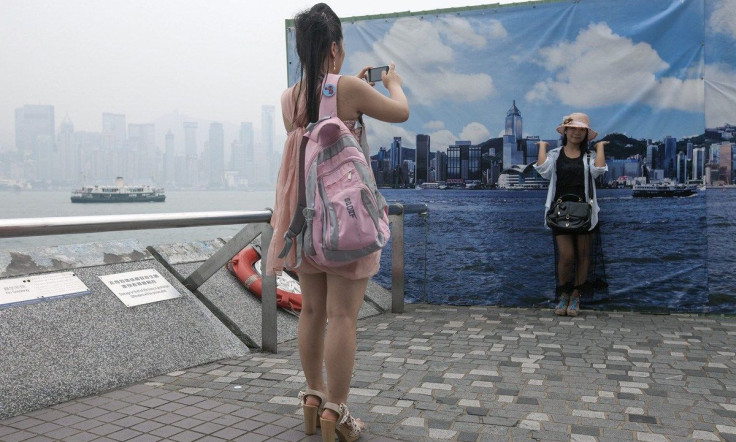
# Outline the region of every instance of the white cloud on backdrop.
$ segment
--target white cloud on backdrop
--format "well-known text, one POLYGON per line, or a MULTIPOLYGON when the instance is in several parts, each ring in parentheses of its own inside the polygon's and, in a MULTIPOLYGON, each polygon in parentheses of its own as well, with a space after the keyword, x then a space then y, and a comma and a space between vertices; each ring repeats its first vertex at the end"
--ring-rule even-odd
POLYGON ((722 0, 714 3, 713 11, 708 21, 708 26, 712 32, 723 33, 729 35, 736 40, 736 0, 722 0))
POLYGON ((593 23, 578 35, 575 41, 566 42, 539 50, 540 64, 555 74, 554 78, 535 84, 525 97, 529 101, 541 101, 546 102, 559 101, 569 106, 578 107, 604 106, 629 102, 635 100, 645 103, 655 109, 668 109, 697 112, 703 109, 703 84, 699 78, 683 79, 672 77, 657 78, 655 74, 670 67, 647 42, 634 44, 630 39, 615 34, 606 23, 593 23))
POLYGON ((482 124, 477 122, 473 122, 464 127, 460 134, 460 139, 465 140, 470 140, 472 144, 478 144, 491 138, 490 131, 482 124))
POLYGON ((467 45, 477 49, 481 49, 485 47, 487 43, 486 38, 476 32, 467 20, 452 16, 444 16, 438 19, 434 27, 439 30, 440 34, 446 37, 449 42, 458 45, 467 45))
POLYGON ((388 123, 370 118, 365 118, 368 142, 372 155, 377 153, 381 147, 389 148, 394 137, 402 137, 402 145, 413 148, 416 141, 416 133, 406 129, 405 125, 388 123))
POLYGON ((423 127, 428 130, 436 130, 443 129, 445 126, 444 122, 437 120, 432 120, 425 123, 423 127))
MULTIPOLYGON (((448 146, 454 144, 459 140, 469 140, 473 144, 478 144, 491 138, 490 132, 485 126, 478 122, 474 122, 467 125, 462 129, 459 135, 455 134, 444 128, 441 122, 435 121, 431 127, 424 126, 429 130, 422 133, 430 135, 430 141, 431 151, 446 151, 448 146)), ((366 123, 368 138, 368 142, 371 149, 371 154, 376 154, 381 147, 389 147, 393 137, 401 136, 402 140, 402 146, 415 148, 417 133, 406 129, 403 125, 396 125, 367 118, 366 123)))
POLYGON ((736 101, 736 67, 725 64, 717 65, 706 65, 705 70, 705 94, 707 98, 705 102, 705 119, 706 127, 710 128, 722 126, 726 124, 733 124, 734 104, 736 101))
POLYGON ((458 73, 456 69, 454 49, 449 45, 466 46, 476 50, 486 47, 489 37, 502 38, 507 34, 498 21, 485 32, 486 36, 477 33, 466 19, 455 17, 446 17, 435 22, 414 17, 399 18, 384 37, 374 43, 371 52, 358 52, 350 56, 351 70, 356 71, 363 66, 377 60, 396 61, 397 70, 405 81, 404 85, 411 94, 412 103, 423 105, 430 105, 440 100, 449 100, 455 102, 464 102, 480 100, 492 95, 495 91, 492 78, 487 73, 458 73))

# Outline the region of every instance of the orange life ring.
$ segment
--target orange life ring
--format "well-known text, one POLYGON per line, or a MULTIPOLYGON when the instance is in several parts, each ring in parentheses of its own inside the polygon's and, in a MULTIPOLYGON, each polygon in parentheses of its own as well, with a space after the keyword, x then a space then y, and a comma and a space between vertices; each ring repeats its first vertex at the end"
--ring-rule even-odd
MULTIPOLYGON (((237 277, 250 292, 260 298, 262 297, 262 280, 261 275, 255 270, 255 264, 260 258, 260 254, 252 245, 248 245, 234 257, 229 262, 227 266, 228 270, 237 277)), ((299 293, 290 292, 277 287, 277 305, 285 309, 292 311, 300 312, 302 308, 302 295, 299 293)))

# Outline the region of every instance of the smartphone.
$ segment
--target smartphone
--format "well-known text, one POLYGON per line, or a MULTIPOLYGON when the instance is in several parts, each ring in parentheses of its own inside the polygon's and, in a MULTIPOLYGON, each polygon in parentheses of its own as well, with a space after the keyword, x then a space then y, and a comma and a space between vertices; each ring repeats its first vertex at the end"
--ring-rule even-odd
POLYGON ((385 71, 386 72, 390 71, 389 70, 389 66, 380 66, 382 67, 371 68, 368 72, 368 82, 372 83, 382 81, 382 76, 381 72, 385 71))

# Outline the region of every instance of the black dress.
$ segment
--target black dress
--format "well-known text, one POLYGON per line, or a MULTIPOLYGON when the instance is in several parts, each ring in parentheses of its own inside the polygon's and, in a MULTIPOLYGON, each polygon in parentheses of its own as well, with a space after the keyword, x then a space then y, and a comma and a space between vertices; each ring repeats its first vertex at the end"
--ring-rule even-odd
POLYGON ((557 179, 554 199, 556 200, 563 195, 574 194, 585 201, 585 180, 583 159, 584 155, 582 154, 576 158, 570 158, 566 156, 563 149, 561 149, 556 164, 556 169, 557 179))
MULTIPOLYGON (((574 195, 582 200, 586 200, 585 189, 585 170, 583 161, 587 158, 587 153, 582 153, 578 158, 570 158, 565 155, 564 149, 560 149, 559 155, 556 161, 556 169, 557 179, 554 200, 566 195, 574 195)), ((597 292, 597 298, 608 299, 608 287, 604 263, 600 227, 600 221, 592 231, 592 243, 590 249, 590 264, 588 268, 588 274, 581 290, 581 295, 588 297, 597 292)), ((577 241, 578 234, 572 234, 568 232, 558 231, 553 228, 553 237, 559 235, 573 235, 573 241, 577 241)), ((559 261, 559 253, 557 247, 557 242, 553 240, 555 260, 555 269, 557 269, 559 261)), ((558 289, 556 295, 560 295, 559 286, 564 283, 557 279, 557 273, 555 270, 555 278, 558 289)))
MULTIPOLYGON (((564 196, 567 201, 576 197, 581 201, 586 201, 585 190, 585 171, 583 162, 584 154, 582 154, 576 158, 570 158, 566 156, 562 148, 556 161, 556 173, 557 177, 554 200, 555 201, 564 196)), ((554 235, 564 234, 568 235, 571 233, 562 231, 552 228, 554 235)))

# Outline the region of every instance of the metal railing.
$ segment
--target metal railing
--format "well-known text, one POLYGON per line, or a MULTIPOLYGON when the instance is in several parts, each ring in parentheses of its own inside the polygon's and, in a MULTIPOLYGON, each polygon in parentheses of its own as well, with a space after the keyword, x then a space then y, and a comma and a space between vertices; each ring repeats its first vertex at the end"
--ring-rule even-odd
MULTIPOLYGON (((185 212, 181 213, 86 216, 5 219, 0 221, 0 238, 5 238, 67 234, 191 227, 244 224, 243 228, 216 252, 188 276, 181 278, 181 283, 194 293, 233 257, 260 235, 262 256, 262 335, 261 350, 277 353, 277 325, 276 276, 265 276, 264 268, 273 231, 269 223, 272 214, 271 210, 253 211, 185 212)), ((395 203, 389 205, 392 241, 391 268, 391 312, 402 313, 404 308, 404 288, 405 284, 404 263, 404 214, 425 214, 429 211, 425 204, 404 205, 395 203)), ((163 260, 152 246, 147 248, 159 261, 163 260)))

